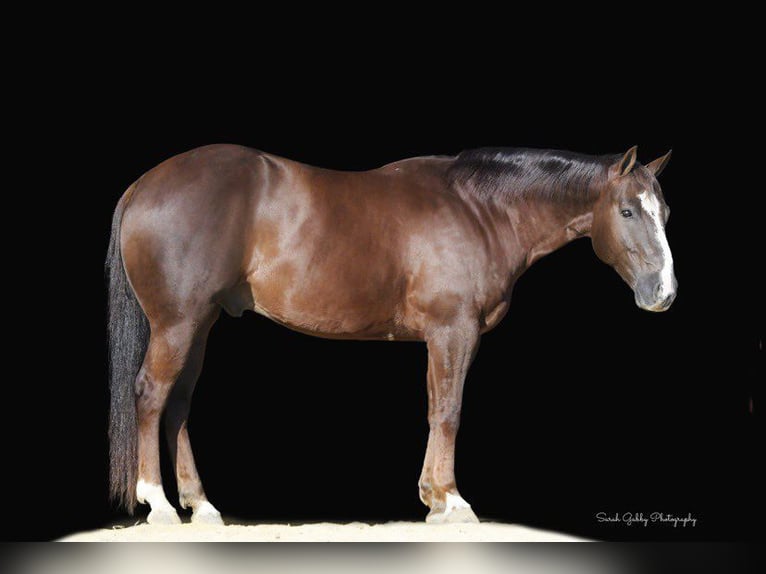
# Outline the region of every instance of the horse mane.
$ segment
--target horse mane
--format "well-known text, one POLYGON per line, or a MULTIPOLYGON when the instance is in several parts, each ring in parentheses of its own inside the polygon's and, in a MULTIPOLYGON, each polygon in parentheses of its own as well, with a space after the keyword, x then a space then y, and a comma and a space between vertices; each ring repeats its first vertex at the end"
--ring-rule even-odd
POLYGON ((588 198, 595 183, 605 180, 608 167, 619 159, 619 155, 595 156, 566 151, 525 148, 481 148, 464 151, 457 155, 448 171, 448 178, 451 184, 459 185, 482 199, 524 199, 532 197, 554 200, 567 198, 584 200, 588 198))

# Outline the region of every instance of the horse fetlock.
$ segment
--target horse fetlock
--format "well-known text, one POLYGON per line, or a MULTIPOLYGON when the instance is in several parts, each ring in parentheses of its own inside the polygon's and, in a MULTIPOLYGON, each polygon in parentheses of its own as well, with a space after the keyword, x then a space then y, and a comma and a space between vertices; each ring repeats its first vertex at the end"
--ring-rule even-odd
POLYGON ((190 508, 194 509, 203 503, 207 502, 205 495, 201 491, 192 491, 188 490, 186 491, 179 491, 179 505, 184 509, 190 508))
POLYGON ((421 501, 424 504, 430 507, 432 506, 432 497, 433 491, 430 482, 420 481, 419 484, 419 497, 421 501))
POLYGON ((136 486, 136 498, 139 503, 145 504, 149 504, 152 506, 158 506, 160 501, 164 501, 168 506, 169 504, 166 499, 161 485, 153 483, 143 479, 138 479, 136 486))

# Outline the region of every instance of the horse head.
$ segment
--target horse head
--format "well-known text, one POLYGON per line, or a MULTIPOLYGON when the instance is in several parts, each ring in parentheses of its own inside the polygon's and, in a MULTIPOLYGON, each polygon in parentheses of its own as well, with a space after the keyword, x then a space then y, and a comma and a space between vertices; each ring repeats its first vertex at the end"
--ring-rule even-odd
POLYGON ((609 168, 607 182, 594 206, 591 236, 595 252, 600 259, 613 267, 624 280, 634 291, 636 303, 641 309, 658 312, 667 310, 675 299, 677 287, 671 251, 666 237, 665 228, 669 215, 669 209, 665 201, 657 178, 668 163, 670 152, 644 166, 636 162, 636 146, 629 150, 609 168))

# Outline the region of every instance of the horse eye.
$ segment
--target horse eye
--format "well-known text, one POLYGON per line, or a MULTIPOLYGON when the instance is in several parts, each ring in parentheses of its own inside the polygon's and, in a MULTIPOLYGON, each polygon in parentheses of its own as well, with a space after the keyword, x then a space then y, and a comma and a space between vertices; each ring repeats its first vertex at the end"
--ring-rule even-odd
POLYGON ((628 209, 623 209, 622 211, 621 209, 621 214, 623 217, 628 218, 632 217, 632 211, 628 209))

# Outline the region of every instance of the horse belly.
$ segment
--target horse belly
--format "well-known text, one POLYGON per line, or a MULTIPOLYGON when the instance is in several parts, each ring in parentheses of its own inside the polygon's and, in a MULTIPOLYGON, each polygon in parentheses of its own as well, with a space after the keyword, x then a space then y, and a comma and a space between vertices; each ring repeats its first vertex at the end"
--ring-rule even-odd
POLYGON ((366 273, 357 267, 340 264, 304 266, 294 261, 286 261, 259 269, 248 277, 254 311, 290 328, 313 335, 332 338, 379 339, 409 338, 410 334, 400 320, 401 297, 395 280, 366 273))

